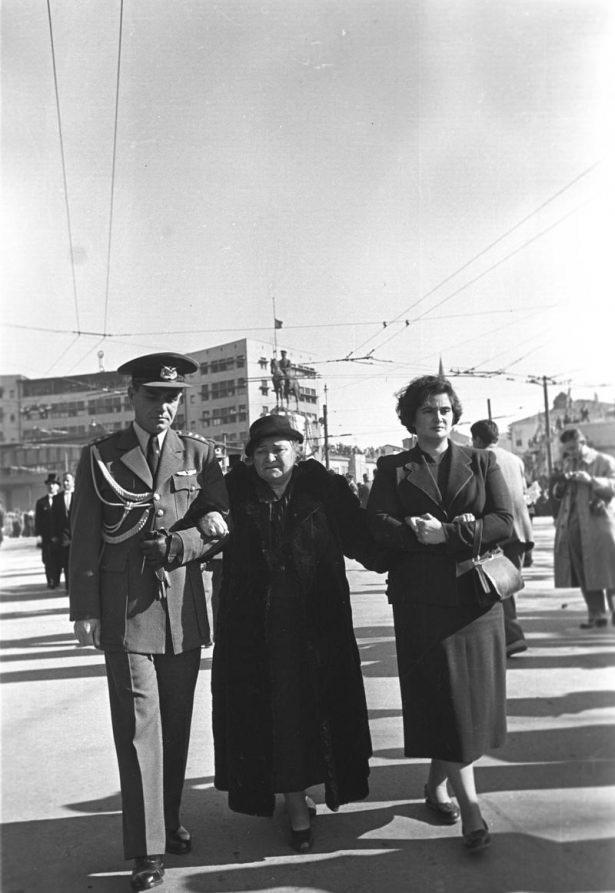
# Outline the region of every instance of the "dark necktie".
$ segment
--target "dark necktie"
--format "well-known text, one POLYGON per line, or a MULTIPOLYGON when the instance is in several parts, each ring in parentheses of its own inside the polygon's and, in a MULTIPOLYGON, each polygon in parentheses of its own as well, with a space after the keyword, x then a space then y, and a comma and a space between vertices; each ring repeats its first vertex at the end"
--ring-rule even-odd
POLYGON ((148 444, 147 457, 147 461, 153 477, 155 479, 160 457, 160 447, 157 435, 151 435, 148 444))

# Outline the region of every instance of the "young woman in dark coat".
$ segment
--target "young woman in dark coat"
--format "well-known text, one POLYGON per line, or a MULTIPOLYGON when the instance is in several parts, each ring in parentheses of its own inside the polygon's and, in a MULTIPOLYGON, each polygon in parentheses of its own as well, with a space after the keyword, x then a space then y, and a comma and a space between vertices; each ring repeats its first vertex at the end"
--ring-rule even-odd
POLYGON ((414 380, 400 393, 397 410, 402 423, 417 437, 417 444, 411 451, 380 458, 367 506, 376 539, 398 553, 388 576, 388 593, 393 608, 404 725, 405 756, 432 759, 425 791, 426 805, 447 825, 462 819, 463 842, 471 852, 478 852, 491 843, 487 827, 482 817, 475 786, 473 762, 487 750, 502 745, 506 730, 505 649, 502 603, 487 608, 478 606, 474 570, 457 577, 457 563, 472 558, 475 519, 483 519, 483 549, 505 541, 512 532, 512 504, 493 452, 458 446, 448 438, 452 427, 461 417, 461 404, 448 380, 428 375, 414 380), (448 797, 447 780, 452 784, 460 809, 448 797))
POLYGON ((246 462, 239 463, 226 477, 231 507, 231 534, 224 553, 223 576, 212 672, 215 787, 228 792, 231 810, 262 816, 273 815, 276 792, 284 795, 291 828, 291 843, 300 853, 312 848, 311 816, 316 810, 305 792, 309 786, 324 783, 326 805, 331 809, 367 797, 371 746, 360 661, 353 629, 348 583, 345 575, 344 554, 367 563, 374 548, 365 513, 343 477, 331 473, 315 460, 299 461, 302 436, 284 416, 266 416, 251 425, 246 462))

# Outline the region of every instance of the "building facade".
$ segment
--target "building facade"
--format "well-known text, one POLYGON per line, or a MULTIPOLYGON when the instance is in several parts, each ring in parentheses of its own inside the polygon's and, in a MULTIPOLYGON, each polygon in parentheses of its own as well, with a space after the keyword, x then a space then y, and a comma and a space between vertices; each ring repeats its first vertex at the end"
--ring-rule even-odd
MULTIPOLYGON (((83 444, 125 427, 134 416, 127 393, 128 378, 115 372, 98 372, 84 375, 34 379, 16 375, 0 377, 0 432, 0 496, 6 508, 27 508, 44 490, 42 483, 48 471, 74 470, 83 444)), ((285 400, 275 393, 271 376, 271 360, 282 352, 267 342, 244 338, 191 353, 200 368, 189 380, 191 384, 177 414, 175 427, 193 432, 215 441, 225 455, 240 455, 247 440, 249 427, 254 420, 278 407, 287 408, 304 420, 309 452, 318 454, 322 441, 320 431, 320 382, 307 354, 287 350, 296 382, 296 394, 285 400)))

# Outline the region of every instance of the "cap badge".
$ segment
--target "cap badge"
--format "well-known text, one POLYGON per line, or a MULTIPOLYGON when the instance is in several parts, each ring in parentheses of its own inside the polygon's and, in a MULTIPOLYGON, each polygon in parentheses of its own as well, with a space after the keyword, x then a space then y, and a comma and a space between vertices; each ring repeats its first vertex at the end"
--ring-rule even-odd
POLYGON ((178 376, 177 370, 175 367, 167 366, 162 366, 160 372, 160 379, 163 381, 173 381, 177 380, 178 376))

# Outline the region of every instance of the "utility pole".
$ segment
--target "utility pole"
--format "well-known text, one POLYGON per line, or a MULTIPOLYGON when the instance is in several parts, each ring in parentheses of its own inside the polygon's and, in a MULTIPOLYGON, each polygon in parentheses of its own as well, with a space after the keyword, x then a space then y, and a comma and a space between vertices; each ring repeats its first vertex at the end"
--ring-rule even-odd
POLYGON ((545 414, 545 437, 547 468, 547 472, 550 480, 552 474, 553 467, 552 462, 551 437, 549 403, 547 377, 543 375, 542 379, 545 414))
POLYGON ((325 397, 325 401, 323 405, 323 420, 324 442, 324 451, 325 467, 329 470, 329 443, 328 420, 328 412, 327 399, 328 389, 325 383, 324 389, 325 397))
POLYGON ((489 418, 490 422, 492 420, 492 416, 491 403, 490 398, 487 398, 488 420, 489 418))

